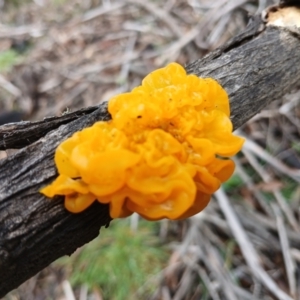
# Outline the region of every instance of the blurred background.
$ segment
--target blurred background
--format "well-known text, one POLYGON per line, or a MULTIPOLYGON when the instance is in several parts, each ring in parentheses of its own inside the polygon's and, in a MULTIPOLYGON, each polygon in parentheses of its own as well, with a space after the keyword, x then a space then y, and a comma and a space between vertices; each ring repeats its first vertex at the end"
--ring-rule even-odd
MULTIPOLYGON (((135 215, 125 220, 114 220, 108 229, 101 229, 100 237, 76 251, 71 257, 63 257, 7 295, 4 299, 122 300, 126 299, 177 300, 221 300, 300 299, 300 213, 299 209, 300 195, 300 137, 299 133, 300 91, 294 90, 291 94, 273 103, 237 131, 248 139, 241 153, 235 158, 236 170, 234 175, 213 198, 207 209, 191 219, 178 222, 164 220, 160 222, 146 222, 135 215)), ((84 0, 0 0, 0 124, 24 120, 40 120, 47 116, 60 115, 85 107, 99 104, 116 94, 128 91, 140 84, 142 78, 150 72, 175 60, 183 65, 202 57, 244 29, 251 15, 262 12, 264 8, 277 2, 265 0, 256 1, 238 0, 84 0)), ((0 152, 0 158, 5 158, 10 152, 0 152)))

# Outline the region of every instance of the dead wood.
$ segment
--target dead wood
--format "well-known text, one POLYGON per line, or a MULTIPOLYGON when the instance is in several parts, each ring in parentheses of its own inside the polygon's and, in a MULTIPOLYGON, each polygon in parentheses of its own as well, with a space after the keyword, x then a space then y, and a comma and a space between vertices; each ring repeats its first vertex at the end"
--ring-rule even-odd
MULTIPOLYGON (((0 127, 0 149, 22 148, 19 152, 0 162, 0 298, 61 256, 71 254, 79 247, 93 239, 98 235, 100 227, 109 223, 110 219, 107 206, 96 203, 83 213, 75 215, 67 212, 62 205, 63 200, 60 196, 54 201, 49 201, 38 192, 40 188, 54 179, 57 174, 53 160, 54 150, 60 142, 82 128, 92 125, 96 121, 109 119, 105 103, 98 107, 89 108, 57 118, 47 119, 41 122, 12 124, 0 127)), ((227 91, 230 96, 232 120, 235 128, 238 128, 273 100, 279 99, 300 82, 300 34, 297 28, 293 29, 266 25, 260 16, 253 18, 246 30, 219 49, 187 66, 186 70, 199 76, 216 78, 227 91)))

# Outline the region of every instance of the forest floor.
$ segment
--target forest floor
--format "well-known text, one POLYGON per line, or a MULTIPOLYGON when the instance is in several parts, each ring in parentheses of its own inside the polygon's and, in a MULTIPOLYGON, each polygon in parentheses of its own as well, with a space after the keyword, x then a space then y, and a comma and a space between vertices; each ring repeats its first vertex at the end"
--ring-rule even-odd
MULTIPOLYGON (((300 151, 300 91, 291 91, 291 94, 273 103, 237 131, 247 139, 241 152, 234 158, 236 165, 235 174, 214 196, 208 207, 201 213, 187 220, 178 222, 164 220, 160 222, 147 222, 134 215, 130 219, 114 221, 108 229, 101 229, 100 237, 76 251, 72 256, 60 259, 7 295, 4 299, 81 299, 92 299, 211 300, 227 299, 236 300, 300 299, 300 151)), ((59 115, 80 108, 99 104, 117 94, 128 91, 140 84, 143 77, 153 70, 161 67, 172 61, 176 61, 184 65, 202 57, 244 29, 249 20, 249 16, 259 12, 276 1, 214 0, 150 0, 33 0, 2 0, 0 5, 0 120, 5 112, 14 111, 15 119, 38 120, 48 116, 59 115)), ((4 158, 11 152, 0 152, 0 157, 4 158)))

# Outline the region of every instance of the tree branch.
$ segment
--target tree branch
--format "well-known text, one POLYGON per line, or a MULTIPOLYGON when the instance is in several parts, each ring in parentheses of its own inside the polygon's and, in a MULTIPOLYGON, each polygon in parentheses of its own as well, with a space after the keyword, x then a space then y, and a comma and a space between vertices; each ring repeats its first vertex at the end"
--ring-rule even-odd
MULTIPOLYGON (((109 119, 106 103, 96 107, 89 108, 70 114, 34 123, 26 122, 7 125, 0 127, 0 149, 17 148, 25 147, 15 154, 0 162, 0 298, 61 256, 71 254, 79 247, 93 239, 98 235, 100 227, 109 223, 110 219, 107 206, 96 203, 80 215, 71 214, 64 209, 62 196, 51 202, 39 193, 39 189, 53 180, 57 174, 53 159, 54 152, 59 143, 77 131, 91 125, 96 121, 109 119)), ((227 91, 230 96, 232 120, 235 128, 239 127, 256 114, 270 102, 280 98, 300 82, 300 37, 299 28, 291 29, 266 25, 260 16, 256 16, 245 31, 220 48, 205 57, 187 66, 186 70, 199 76, 216 78, 227 91)))

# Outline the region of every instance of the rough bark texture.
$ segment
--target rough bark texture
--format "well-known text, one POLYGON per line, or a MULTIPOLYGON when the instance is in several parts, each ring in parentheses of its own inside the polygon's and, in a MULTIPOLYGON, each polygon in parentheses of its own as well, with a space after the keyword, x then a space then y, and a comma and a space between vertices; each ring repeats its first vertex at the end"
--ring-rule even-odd
POLYGON ((60 117, 51 117, 47 118, 42 121, 32 122, 26 122, 12 123, 0 126, 0 150, 3 150, 12 148, 16 149, 20 149, 36 141, 50 131, 55 129, 64 124, 67 124, 85 115, 93 112, 99 108, 95 105, 94 107, 90 107, 79 110, 78 111, 66 114, 60 117))
MULTIPOLYGON (((110 219, 107 206, 96 203, 83 213, 76 215, 68 213, 64 208, 62 204, 63 199, 58 197, 55 201, 50 201, 37 192, 40 188, 54 179, 57 174, 53 160, 54 151, 59 143, 74 132, 91 125, 98 120, 109 120, 105 103, 97 108, 93 107, 72 114, 35 123, 22 123, 0 127, 0 149, 25 147, 14 155, 0 162, 0 298, 58 258, 66 254, 70 255, 79 247, 93 239, 98 235, 100 227, 109 223, 110 219)), ((291 30, 277 27, 265 26, 260 17, 255 17, 246 31, 219 49, 202 59, 190 64, 186 68, 189 73, 216 78, 228 92, 231 102, 232 118, 235 128, 238 128, 270 102, 280 98, 300 82, 300 35, 298 30, 291 30)))

